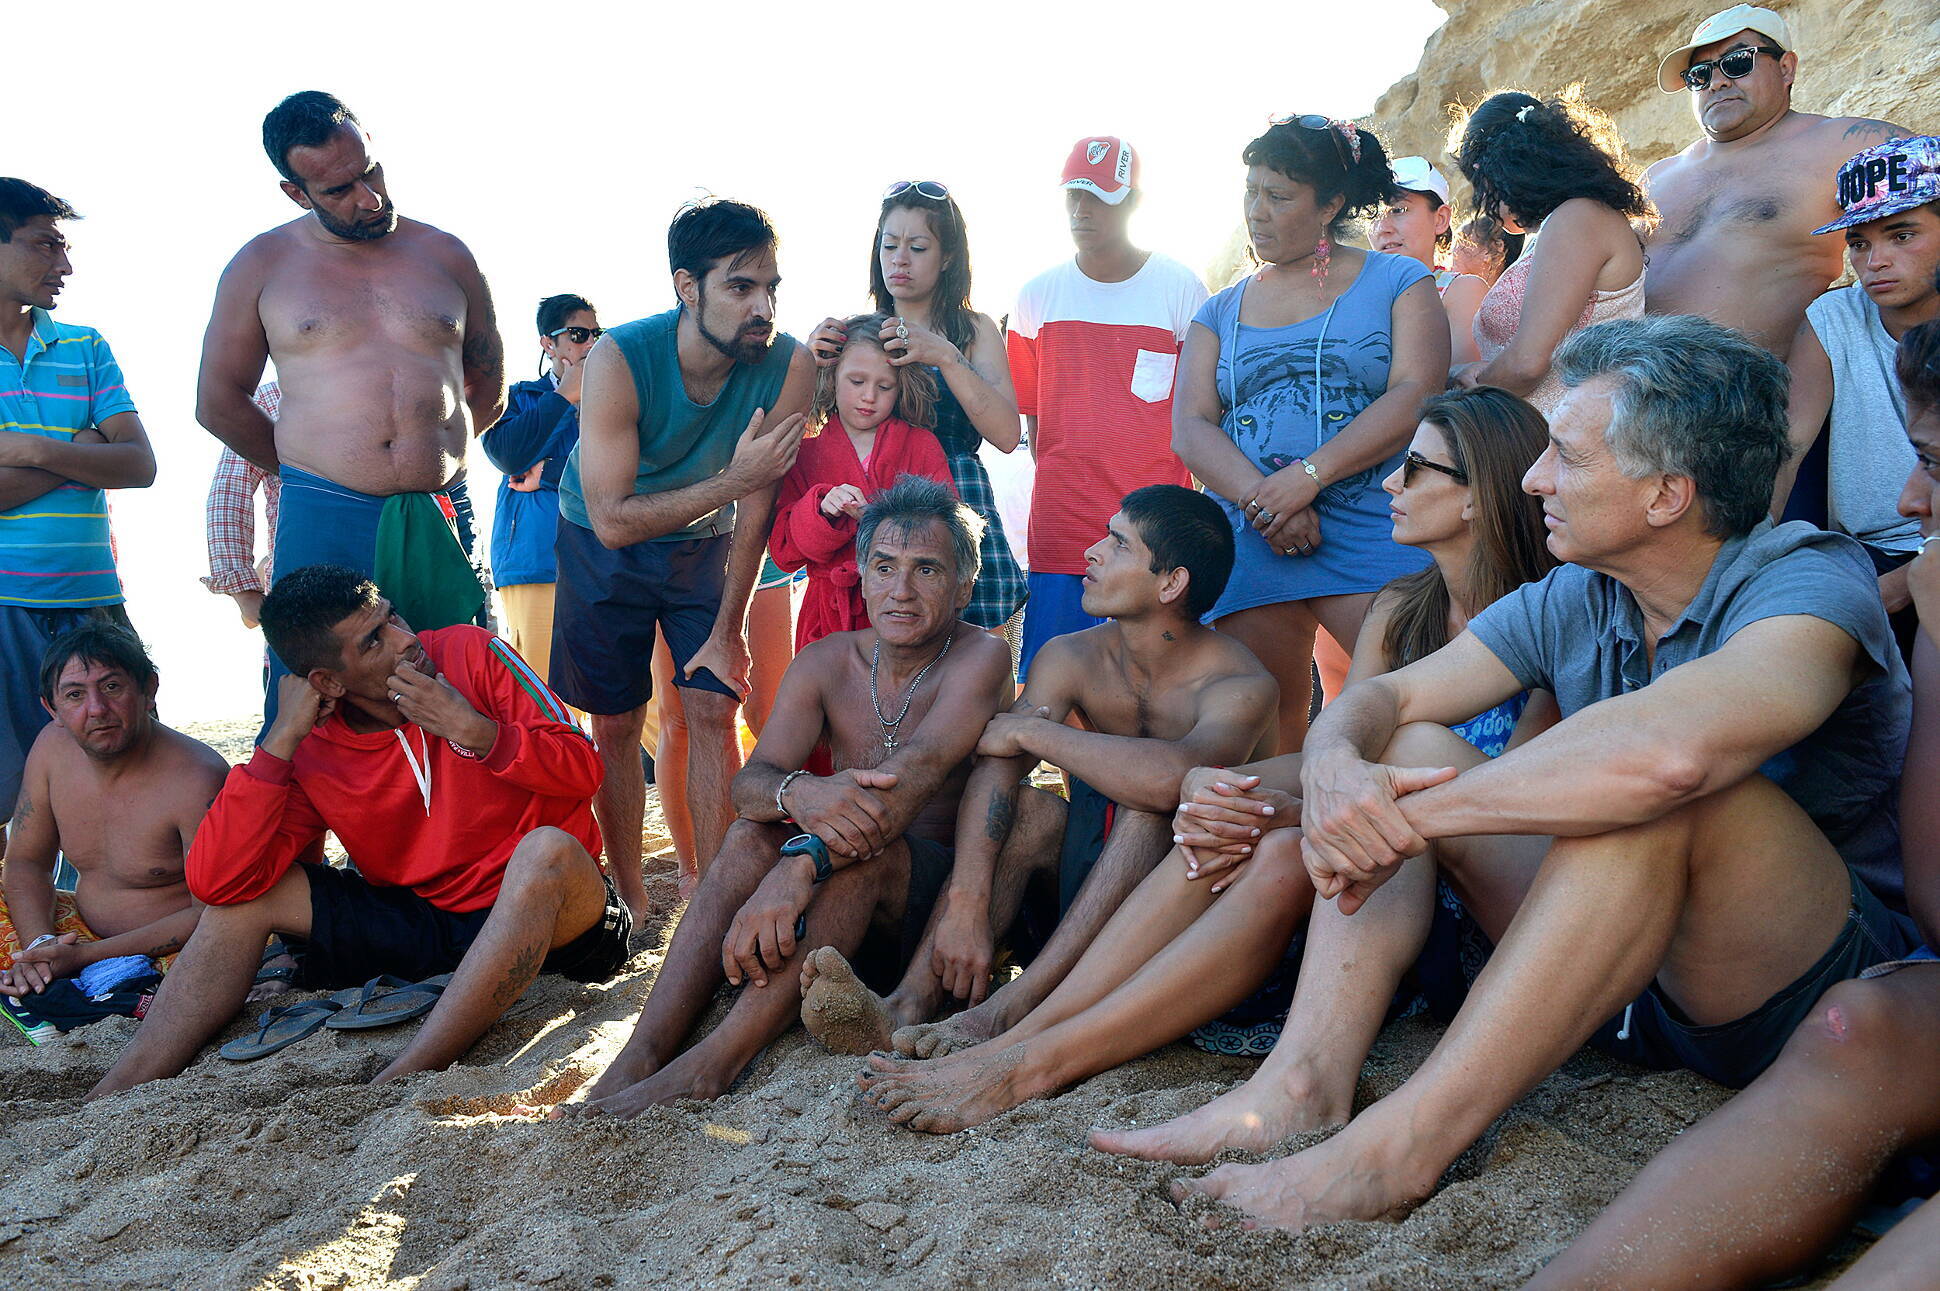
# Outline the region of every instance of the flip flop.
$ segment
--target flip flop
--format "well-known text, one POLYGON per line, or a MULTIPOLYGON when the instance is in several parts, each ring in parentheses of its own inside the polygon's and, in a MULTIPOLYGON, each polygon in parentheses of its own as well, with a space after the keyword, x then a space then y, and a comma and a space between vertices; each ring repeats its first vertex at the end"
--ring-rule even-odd
POLYGON ((257 1033, 226 1043, 218 1051, 219 1057, 236 1062, 252 1061, 272 1055, 313 1034, 324 1026, 328 1019, 340 1011, 342 1006, 329 999, 317 999, 268 1009, 260 1016, 257 1033))
POLYGON ((452 975, 446 973, 415 983, 387 974, 371 980, 362 987, 355 1002, 330 1017, 324 1025, 336 1030, 361 1030, 391 1026, 421 1017, 435 1006, 452 975))

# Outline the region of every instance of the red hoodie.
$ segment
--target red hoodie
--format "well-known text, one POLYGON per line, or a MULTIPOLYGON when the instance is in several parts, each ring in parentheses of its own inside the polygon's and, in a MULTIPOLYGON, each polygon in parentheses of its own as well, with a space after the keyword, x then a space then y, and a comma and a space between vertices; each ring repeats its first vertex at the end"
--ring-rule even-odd
POLYGON ((589 803, 601 781, 600 756, 560 701, 505 642, 474 626, 462 625, 418 633, 429 664, 499 729, 490 753, 479 759, 413 725, 364 733, 351 731, 340 712, 313 729, 286 762, 259 747, 248 764, 233 768, 197 831, 186 861, 187 882, 194 897, 212 906, 243 903, 269 892, 295 859, 327 830, 335 832, 363 878, 377 886, 406 886, 441 909, 463 914, 493 905, 512 850, 529 831, 551 825, 570 833, 597 859, 602 843, 589 803), (428 769, 428 794, 411 765, 412 757, 428 769))

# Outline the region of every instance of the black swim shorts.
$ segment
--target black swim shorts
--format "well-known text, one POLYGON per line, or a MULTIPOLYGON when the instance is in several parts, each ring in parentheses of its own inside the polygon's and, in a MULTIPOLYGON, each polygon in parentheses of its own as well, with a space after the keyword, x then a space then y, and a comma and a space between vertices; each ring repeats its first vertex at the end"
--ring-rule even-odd
MULTIPOLYGON (((491 906, 462 914, 441 909, 408 888, 373 885, 352 871, 311 863, 301 863, 310 883, 312 920, 309 939, 285 938, 297 962, 296 986, 304 990, 337 989, 358 985, 386 973, 414 981, 454 971, 491 914, 491 906)), ((609 979, 627 959, 632 916, 617 896, 611 877, 605 876, 605 907, 601 920, 572 941, 551 951, 540 968, 585 983, 609 979)))

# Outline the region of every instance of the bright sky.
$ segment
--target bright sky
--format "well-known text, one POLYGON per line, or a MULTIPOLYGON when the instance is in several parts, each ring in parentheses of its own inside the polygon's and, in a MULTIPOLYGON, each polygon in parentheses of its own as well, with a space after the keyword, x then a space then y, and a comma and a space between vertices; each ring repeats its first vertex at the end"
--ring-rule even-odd
MULTIPOLYGON (((1356 43, 1318 38, 1322 25, 1340 31, 1340 10, 1305 0, 1276 4, 771 5, 741 4, 284 6, 223 3, 91 8, 81 44, 56 44, 47 84, 19 89, 0 167, 69 199, 86 218, 69 229, 75 267, 57 316, 99 327, 115 349, 158 454, 157 484, 113 496, 113 519, 130 612, 162 668, 164 715, 176 722, 243 716, 260 709, 260 635, 243 630, 230 601, 204 590, 203 502, 219 446, 194 420, 194 384, 202 334, 219 271, 248 237, 296 215, 260 145, 260 119, 286 93, 315 87, 339 94, 369 129, 399 211, 454 233, 471 247, 495 295, 513 381, 537 375, 534 306, 543 295, 572 290, 592 299, 608 326, 671 306, 664 228, 678 204, 705 190, 753 202, 770 212, 781 234, 781 324, 793 333, 866 304, 868 242, 881 190, 896 178, 940 178, 964 206, 973 244, 976 307, 1000 317, 1026 279, 1070 253, 1056 178, 1072 142, 1090 132, 1122 134, 1140 151, 1145 196, 1134 239, 1204 270, 1239 224, 1240 150, 1274 111, 1364 115, 1387 86, 1412 70, 1442 15, 1429 0, 1363 0, 1352 8, 1356 43)), ((474 451, 470 485, 484 515, 496 490, 497 473, 474 451)))

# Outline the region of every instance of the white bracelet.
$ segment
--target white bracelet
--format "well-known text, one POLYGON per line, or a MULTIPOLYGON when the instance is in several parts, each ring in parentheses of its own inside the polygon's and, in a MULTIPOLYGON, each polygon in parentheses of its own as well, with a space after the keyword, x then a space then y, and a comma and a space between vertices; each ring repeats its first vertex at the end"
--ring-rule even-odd
POLYGON ((54 933, 40 935, 30 944, 24 948, 22 953, 36 949, 43 945, 59 941, 58 935, 54 933))
POLYGON ((787 773, 779 784, 775 793, 775 805, 780 818, 785 820, 793 818, 783 802, 783 796, 786 790, 795 779, 810 774, 806 769, 799 769, 787 773))

